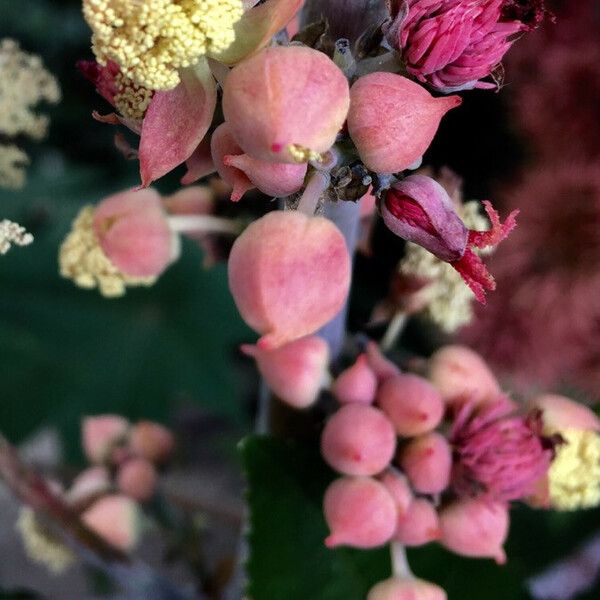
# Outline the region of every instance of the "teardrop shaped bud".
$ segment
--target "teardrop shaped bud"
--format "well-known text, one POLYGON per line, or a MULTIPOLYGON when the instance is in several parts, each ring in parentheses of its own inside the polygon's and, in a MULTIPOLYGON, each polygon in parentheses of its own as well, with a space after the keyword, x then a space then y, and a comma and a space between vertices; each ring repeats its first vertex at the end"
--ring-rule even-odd
POLYGON ((396 503, 399 517, 405 515, 414 499, 414 495, 407 478, 404 474, 392 467, 390 467, 378 478, 386 488, 396 503))
POLYGON ((227 123, 223 123, 214 132, 211 139, 211 150, 214 163, 220 176, 234 188, 230 199, 237 202, 246 191, 255 188, 268 195, 276 197, 284 197, 296 192, 302 187, 307 169, 307 163, 295 164, 268 162, 256 159, 244 153, 231 134, 227 123))
POLYGON ((418 492, 424 494, 437 494, 442 492, 449 486, 452 466, 452 449, 444 436, 436 432, 430 432, 412 440, 400 451, 399 464, 408 477, 414 489, 418 492))
POLYGON ((412 578, 410 579, 390 578, 375 585, 369 592, 367 596, 367 600, 447 600, 446 592, 438 586, 426 581, 412 578))
POLYGON ((357 359, 355 363, 350 367, 342 372, 335 380, 331 388, 331 392, 338 401, 343 404, 351 403, 370 404, 374 402, 377 389, 377 378, 365 354, 361 354, 357 359))
POLYGON ((450 504, 440 512, 441 542, 444 546, 458 554, 471 557, 493 558, 498 564, 505 564, 506 556, 502 547, 508 534, 509 522, 508 508, 506 504, 489 501, 482 499, 461 499, 450 504))
POLYGON ((175 441, 173 435, 169 429, 157 423, 149 421, 140 421, 132 427, 129 442, 129 446, 132 452, 136 455, 154 463, 161 463, 166 461, 172 454, 175 446, 175 441))
POLYGON ((411 374, 400 374, 383 381, 377 396, 377 403, 386 414, 393 424, 398 434, 405 437, 412 437, 426 433, 434 429, 441 421, 444 411, 444 404, 438 391, 424 378, 411 374))
POLYGON ((82 514, 82 522, 110 544, 123 551, 128 552, 134 548, 139 540, 141 529, 141 516, 138 505, 131 499, 122 495, 109 495, 101 498, 82 514))
POLYGON ((317 336, 309 336, 291 342, 273 350, 263 350, 257 346, 243 345, 242 351, 255 358, 259 371, 264 378, 268 386, 278 398, 295 408, 306 408, 315 402, 328 375, 329 351, 327 343, 321 338, 317 336))
POLYGON ((369 169, 378 173, 396 173, 409 167, 423 155, 433 140, 441 119, 447 111, 460 105, 461 99, 457 96, 450 96, 435 98, 423 87, 404 77, 392 73, 376 72, 360 78, 351 88, 351 103, 348 115, 348 131, 358 150, 361 159, 369 169))
POLYGON ((87 417, 82 420, 82 444, 84 452, 89 461, 93 463, 101 463, 109 459, 111 452, 115 446, 123 442, 127 435, 129 428, 129 421, 120 415, 100 415, 99 416, 87 417))
POLYGON ((534 398, 530 403, 532 407, 542 411, 542 419, 545 431, 550 432, 559 432, 569 429, 593 431, 600 432, 600 420, 596 414, 588 407, 563 396, 551 394, 546 394, 534 398))
POLYGON ((374 475, 384 470, 390 463, 394 454, 396 446, 396 437, 392 424, 383 412, 373 407, 357 404, 349 404, 341 408, 327 421, 321 437, 321 452, 326 462, 333 468, 339 472, 348 475, 374 475))
POLYGON ((313 333, 335 316, 344 304, 350 286, 350 259, 343 235, 331 221, 322 217, 310 217, 294 211, 274 211, 253 222, 237 239, 232 248, 228 264, 229 286, 239 311, 248 325, 263 335, 257 344, 264 349, 273 349, 285 343, 313 333))
POLYGON ((386 192, 381 207, 381 213, 385 224, 393 233, 406 240, 420 245, 442 260, 447 261, 457 261, 464 255, 468 240, 468 230, 455 210, 452 200, 444 188, 432 178, 421 175, 412 175, 399 182, 395 183, 386 192))
POLYGON ((493 374, 481 356, 466 346, 453 345, 443 347, 432 355, 429 362, 429 377, 434 386, 439 390, 445 402, 450 403, 467 400, 480 404, 491 401, 497 398, 501 392, 498 382, 493 374))
POLYGON ((143 502, 149 500, 154 494, 157 483, 157 474, 153 464, 142 458, 132 458, 124 463, 119 469, 117 476, 117 486, 122 493, 138 501, 143 502))
POLYGON ((412 547, 423 545, 440 538, 440 525, 437 511, 433 505, 429 500, 422 498, 416 498, 409 506, 407 511, 403 515, 399 515, 394 539, 404 545, 412 547))
POLYGON ((237 142, 246 153, 257 159, 274 162, 305 162, 328 150, 334 144, 337 134, 345 121, 349 105, 349 91, 347 79, 339 68, 323 53, 304 46, 273 46, 263 50, 234 68, 229 74, 225 83, 223 97, 223 110, 225 118, 237 142))
POLYGON ((160 275, 177 256, 178 250, 176 235, 170 229, 162 204, 160 195, 153 189, 130 190, 113 195, 105 199, 95 207, 93 221, 94 231, 104 254, 122 273, 132 277, 154 277, 160 275))
POLYGON ((397 515, 396 507, 393 499, 381 483, 371 478, 365 477, 343 477, 330 484, 326 491, 324 499, 324 512, 327 523, 331 532, 324 542, 327 547, 332 548, 343 545, 359 548, 373 548, 389 542, 395 530, 397 515))

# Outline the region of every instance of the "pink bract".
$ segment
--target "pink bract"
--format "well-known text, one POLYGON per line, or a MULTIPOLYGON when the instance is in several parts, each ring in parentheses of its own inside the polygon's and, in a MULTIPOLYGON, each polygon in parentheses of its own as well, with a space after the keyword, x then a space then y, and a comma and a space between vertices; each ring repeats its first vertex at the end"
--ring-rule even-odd
POLYGON ((264 336, 258 342, 263 349, 272 349, 314 332, 334 317, 342 307, 348 293, 350 282, 350 259, 344 238, 333 222, 321 217, 309 217, 297 212, 274 211, 255 221, 238 237, 231 251, 228 268, 230 289, 241 315, 249 325, 264 336))
POLYGON ((421 157, 430 145, 437 130, 441 119, 446 112, 460 104, 462 100, 457 96, 435 98, 420 85, 402 76, 390 73, 376 72, 360 78, 351 88, 351 102, 348 117, 348 131, 358 150, 361 159, 368 168, 378 173, 394 173, 406 169, 421 157))

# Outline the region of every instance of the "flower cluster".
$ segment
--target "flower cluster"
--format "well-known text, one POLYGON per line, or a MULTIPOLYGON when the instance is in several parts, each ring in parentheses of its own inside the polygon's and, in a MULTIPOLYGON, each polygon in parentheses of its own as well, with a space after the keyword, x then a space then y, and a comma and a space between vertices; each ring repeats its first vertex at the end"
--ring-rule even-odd
POLYGON ((0 145, 0 187, 18 188, 23 185, 25 178, 24 167, 28 162, 28 156, 13 143, 7 142, 19 136, 25 136, 35 140, 40 140, 46 135, 49 121, 47 116, 36 113, 36 106, 42 102, 55 103, 60 100, 60 90, 56 80, 43 66, 39 57, 23 52, 14 40, 5 39, 0 42, 0 132, 3 141, 0 145))
POLYGON ((6 254, 10 249, 12 245, 21 246, 27 246, 33 242, 33 236, 25 230, 25 228, 14 222, 5 219, 0 222, 0 255, 6 254))

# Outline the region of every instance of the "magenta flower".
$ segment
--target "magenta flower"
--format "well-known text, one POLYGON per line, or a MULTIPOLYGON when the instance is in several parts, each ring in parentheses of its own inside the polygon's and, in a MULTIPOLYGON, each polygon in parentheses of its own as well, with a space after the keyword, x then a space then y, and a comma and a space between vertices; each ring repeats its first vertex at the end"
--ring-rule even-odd
POLYGON ((491 223, 491 229, 487 231, 468 230, 456 212, 452 201, 445 189, 433 179, 422 175, 412 175, 394 184, 386 193, 380 207, 383 219, 387 227, 398 236, 422 246, 437 257, 453 266, 473 292, 479 302, 485 303, 485 290, 495 290, 495 282, 480 257, 474 250, 496 245, 506 238, 516 224, 515 218, 519 211, 513 211, 504 223, 500 222, 498 214, 492 207, 490 202, 484 200, 483 204, 491 223))
POLYGON ((497 83, 480 81, 491 75, 515 39, 517 33, 531 29, 531 24, 512 17, 522 14, 510 10, 504 11, 506 0, 407 0, 392 2, 393 20, 388 27, 387 36, 390 43, 401 50, 409 73, 440 91, 447 92, 476 88, 488 89, 497 87, 497 83))
POLYGON ((454 448, 455 460, 452 476, 452 485, 458 494, 464 496, 482 496, 494 501, 505 502, 522 498, 533 491, 535 484, 548 469, 552 456, 551 444, 540 435, 542 425, 539 411, 522 416, 512 414, 515 405, 506 398, 500 395, 497 400, 478 409, 473 401, 464 403, 458 411, 451 430, 450 441, 454 448))

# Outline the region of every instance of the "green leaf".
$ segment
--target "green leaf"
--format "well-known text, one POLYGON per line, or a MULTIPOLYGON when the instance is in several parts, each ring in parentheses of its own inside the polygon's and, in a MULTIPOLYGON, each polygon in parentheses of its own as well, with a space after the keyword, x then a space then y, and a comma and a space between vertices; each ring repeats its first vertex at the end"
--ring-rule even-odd
POLYGON ((247 566, 249 581, 248 596, 255 600, 364 600, 368 591, 376 582, 389 577, 390 567, 388 549, 366 552, 348 549, 329 550, 322 543, 328 532, 322 513, 322 499, 326 486, 334 477, 315 450, 297 444, 273 438, 253 436, 245 439, 240 445, 248 482, 248 498, 250 509, 250 528, 249 535, 250 555, 247 566))

